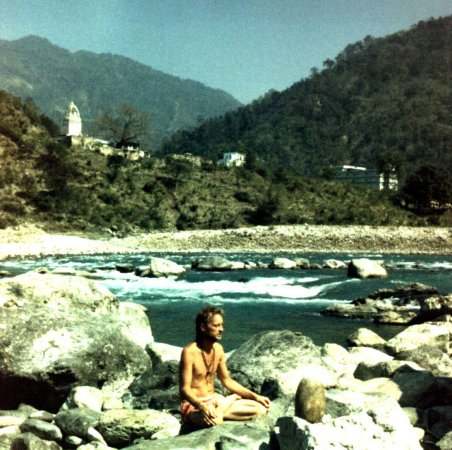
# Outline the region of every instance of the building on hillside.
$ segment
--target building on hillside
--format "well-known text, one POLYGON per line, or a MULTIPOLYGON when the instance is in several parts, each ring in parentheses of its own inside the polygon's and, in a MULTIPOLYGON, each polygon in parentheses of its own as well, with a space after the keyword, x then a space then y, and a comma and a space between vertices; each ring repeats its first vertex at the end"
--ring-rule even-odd
POLYGON ((64 119, 64 135, 60 138, 66 145, 71 146, 77 145, 89 150, 95 151, 105 156, 121 156, 129 160, 135 161, 144 157, 145 153, 139 147, 139 143, 135 142, 113 144, 103 139, 82 135, 82 120, 79 110, 72 100, 68 107, 66 115, 64 119))
POLYGON ((227 167, 234 167, 232 166, 238 167, 242 166, 245 164, 246 156, 245 154, 236 152, 225 152, 227 153, 223 153, 223 155, 222 159, 218 160, 218 165, 224 166, 227 167))
MULTIPOLYGON (((169 156, 169 159, 175 161, 183 161, 188 163, 194 166, 201 167, 203 162, 203 158, 200 156, 194 155, 190 153, 186 153, 182 154, 173 154, 169 156)), ((204 160, 205 163, 207 163, 207 160, 204 160)))
POLYGON ((339 181, 349 182, 373 189, 382 190, 398 190, 398 179, 395 171, 387 173, 380 173, 376 170, 370 170, 365 167, 346 165, 341 165, 343 166, 334 167, 333 179, 339 181))
POLYGON ((81 118, 80 113, 76 105, 71 101, 67 110, 66 115, 64 119, 64 133, 66 136, 77 137, 82 136, 82 122, 81 118))

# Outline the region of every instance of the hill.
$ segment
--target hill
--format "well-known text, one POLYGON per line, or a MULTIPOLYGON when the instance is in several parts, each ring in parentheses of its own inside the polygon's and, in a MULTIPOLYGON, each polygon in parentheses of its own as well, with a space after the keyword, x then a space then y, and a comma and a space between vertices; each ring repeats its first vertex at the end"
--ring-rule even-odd
POLYGON ((288 169, 300 175, 317 176, 327 173, 328 167, 346 164, 359 165, 383 170, 391 166, 396 168, 402 179, 423 164, 434 164, 452 171, 452 86, 450 82, 452 34, 452 16, 420 23, 410 30, 377 39, 367 36, 362 41, 349 45, 333 60, 325 60, 323 70, 313 69, 310 77, 297 83, 283 92, 270 92, 265 97, 235 111, 226 113, 220 118, 209 119, 197 128, 178 132, 162 146, 161 155, 189 152, 216 160, 223 151, 237 151, 245 153, 254 160, 261 159, 261 166, 288 169))
POLYGON ((14 41, 0 40, 0 88, 23 98, 31 97, 41 110, 61 126, 69 101, 74 101, 79 108, 83 119, 85 135, 95 133, 94 119, 104 107, 112 109, 126 103, 151 116, 152 142, 156 146, 162 138, 181 128, 195 125, 200 117, 207 118, 220 115, 240 106, 239 102, 225 92, 207 87, 196 81, 181 79, 161 72, 122 56, 107 54, 97 54, 85 51, 71 52, 52 44, 47 40, 33 35, 14 41))
POLYGON ((54 140, 51 136, 54 125, 48 117, 41 114, 31 101, 24 102, 8 93, 0 92, 0 228, 27 223, 44 224, 47 231, 56 230, 74 230, 95 231, 108 229, 120 233, 157 229, 208 229, 231 228, 250 225, 295 224, 299 223, 320 224, 339 224, 408 225, 428 223, 414 215, 397 207, 382 193, 331 181, 305 180, 295 176, 282 176, 275 179, 245 167, 228 169, 219 167, 201 158, 192 160, 170 156, 164 159, 146 158, 139 161, 130 161, 118 156, 106 157, 96 152, 82 148, 67 148, 54 140))

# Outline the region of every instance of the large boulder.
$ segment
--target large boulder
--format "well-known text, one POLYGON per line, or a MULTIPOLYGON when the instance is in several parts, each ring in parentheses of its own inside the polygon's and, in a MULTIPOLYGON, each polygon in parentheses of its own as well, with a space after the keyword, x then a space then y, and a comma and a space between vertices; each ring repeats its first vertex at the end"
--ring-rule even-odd
POLYGON ((277 435, 281 450, 330 450, 347 448, 352 450, 375 449, 388 450, 392 449, 421 450, 416 434, 408 418, 395 400, 383 394, 367 394, 333 389, 327 392, 327 414, 322 423, 312 424, 297 417, 283 417, 278 420, 279 431, 277 435))
POLYGON ((244 264, 237 264, 237 262, 231 261, 223 257, 217 256, 207 256, 198 258, 192 261, 192 268, 197 270, 204 271, 226 271, 240 269, 244 269, 244 264))
POLYGON ((412 321, 416 323, 420 323, 434 320, 441 316, 450 315, 452 314, 452 293, 447 295, 434 295, 424 298, 420 302, 420 311, 417 317, 412 321))
POLYGON ((0 409, 16 408, 20 403, 27 403, 41 409, 52 411, 57 411, 73 387, 79 385, 100 387, 107 392, 126 388, 135 377, 150 367, 151 360, 142 346, 148 345, 153 336, 148 333, 141 346, 129 337, 131 330, 143 329, 143 323, 147 321, 144 311, 139 312, 133 308, 136 319, 132 320, 129 313, 124 321, 124 309, 107 289, 86 278, 29 272, 22 275, 0 281, 0 358, 0 409), (133 326, 133 320, 138 320, 139 324, 133 326))
POLYGON ((158 277, 179 276, 185 273, 186 269, 180 265, 172 261, 166 259, 155 257, 151 257, 149 267, 150 272, 150 276, 158 277))
POLYGON ((235 379, 256 391, 261 392, 273 398, 285 394, 294 394, 301 379, 305 377, 315 378, 325 386, 331 386, 336 384, 339 375, 323 361, 320 348, 315 345, 310 338, 288 330, 259 333, 251 338, 238 348, 228 359, 228 368, 235 379))
POLYGON ((278 258, 274 258, 269 265, 269 268, 274 269, 292 269, 297 268, 297 264, 296 261, 287 258, 279 257, 278 258))
POLYGON ((388 273, 381 262, 372 260, 365 258, 358 258, 350 261, 348 265, 348 271, 347 276, 353 278, 388 278, 388 273))

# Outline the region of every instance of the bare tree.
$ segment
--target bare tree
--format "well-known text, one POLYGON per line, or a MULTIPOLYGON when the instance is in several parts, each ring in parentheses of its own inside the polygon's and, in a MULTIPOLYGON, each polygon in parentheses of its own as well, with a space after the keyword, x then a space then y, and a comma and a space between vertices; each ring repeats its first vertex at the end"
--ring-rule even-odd
POLYGON ((150 118, 146 113, 142 112, 127 104, 123 104, 115 109, 110 109, 104 108, 96 119, 96 125, 100 132, 110 139, 117 145, 125 145, 138 142, 140 139, 147 138, 150 133, 150 118))

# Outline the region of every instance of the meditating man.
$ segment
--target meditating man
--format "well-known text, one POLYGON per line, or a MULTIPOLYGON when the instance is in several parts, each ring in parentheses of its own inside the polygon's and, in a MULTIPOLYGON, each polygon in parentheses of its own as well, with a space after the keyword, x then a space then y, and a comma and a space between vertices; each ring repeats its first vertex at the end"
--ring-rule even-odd
POLYGON ((182 352, 180 364, 180 393, 182 398, 181 407, 182 418, 185 423, 197 426, 211 426, 220 424, 225 420, 248 420, 268 412, 270 405, 270 400, 251 391, 232 379, 227 369, 223 347, 218 341, 222 339, 223 327, 223 311, 217 307, 209 306, 200 311, 196 318, 196 341, 185 346, 182 352), (224 387, 233 393, 227 397, 215 392, 214 381, 216 374, 224 387))

